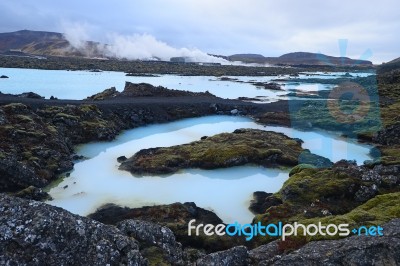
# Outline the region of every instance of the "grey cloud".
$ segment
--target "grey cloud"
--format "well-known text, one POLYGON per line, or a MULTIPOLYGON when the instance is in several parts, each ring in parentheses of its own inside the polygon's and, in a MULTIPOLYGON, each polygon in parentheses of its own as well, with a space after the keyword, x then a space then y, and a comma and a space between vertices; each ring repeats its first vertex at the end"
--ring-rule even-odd
POLYGON ((293 51, 321 52, 339 56, 337 39, 349 39, 348 56, 358 57, 367 49, 371 49, 373 53, 372 59, 376 62, 387 61, 399 56, 398 48, 400 27, 396 0, 382 0, 372 4, 359 0, 348 1, 340 0, 306 0, 302 1, 288 0, 273 1, 269 0, 205 0, 201 1, 191 0, 159 0, 79 1, 75 0, 65 1, 38 0, 34 1, 23 0, 19 1, 3 0, 0 4, 0 31, 10 31, 24 29, 62 31, 65 22, 87 25, 90 37, 96 40, 105 42, 110 34, 132 36, 136 34, 148 34, 176 48, 187 47, 197 48, 212 53, 228 54, 246 52, 260 53, 270 57, 293 51))

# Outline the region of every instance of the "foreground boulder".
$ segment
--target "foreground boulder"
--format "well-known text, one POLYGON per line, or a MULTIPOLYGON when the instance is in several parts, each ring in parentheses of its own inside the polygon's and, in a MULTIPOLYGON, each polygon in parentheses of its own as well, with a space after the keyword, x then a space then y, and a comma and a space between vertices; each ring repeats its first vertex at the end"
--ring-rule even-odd
POLYGON ((269 260, 263 261, 258 265, 274 265, 278 266, 291 265, 295 266, 322 265, 399 265, 400 261, 400 219, 395 219, 383 225, 384 231, 384 236, 377 237, 367 236, 354 236, 339 240, 323 241, 316 241, 308 244, 296 251, 284 256, 277 256, 269 260))
POLYGON ((308 165, 298 165, 291 170, 289 179, 284 184, 280 191, 264 198, 261 202, 266 208, 265 213, 255 216, 255 222, 268 223, 275 223, 280 221, 288 223, 301 222, 305 224, 322 222, 322 224, 341 223, 345 221, 352 226, 361 226, 365 224, 378 225, 400 216, 400 192, 399 165, 387 166, 377 165, 372 168, 365 166, 357 166, 354 162, 342 160, 334 164, 331 168, 323 169, 316 169, 308 165))
POLYGON ((184 265, 183 260, 183 254, 182 245, 178 242, 177 242, 173 233, 169 228, 149 222, 137 220, 126 220, 117 224, 117 227, 125 234, 133 237, 140 242, 141 252, 146 258, 148 258, 151 264, 157 264, 161 262, 169 263, 175 265, 184 265))
POLYGON ((221 219, 214 213, 196 206, 192 201, 185 203, 175 203, 167 205, 148 206, 137 208, 120 207, 113 204, 107 204, 100 208, 94 213, 89 215, 89 217, 106 224, 115 225, 119 227, 121 222, 128 219, 140 220, 161 225, 167 227, 172 230, 177 240, 185 247, 189 247, 197 249, 201 249, 210 252, 225 250, 244 243, 244 238, 240 237, 216 236, 207 236, 201 232, 199 236, 193 234, 189 237, 188 232, 188 223, 193 219, 197 220, 192 225, 205 224, 211 224, 215 225, 223 223, 221 219))
POLYGON ((196 265, 201 266, 227 266, 225 265, 234 266, 239 266, 248 265, 249 261, 248 260, 248 252, 246 247, 242 246, 238 246, 227 250, 209 254, 204 257, 197 260, 196 265))
POLYGON ((181 169, 192 168, 212 169, 238 166, 248 164, 254 164, 268 167, 287 166, 293 166, 297 164, 301 161, 321 167, 331 166, 331 162, 323 157, 312 154, 307 150, 302 149, 301 143, 280 133, 254 129, 239 129, 231 133, 223 133, 194 142, 187 144, 163 148, 154 148, 141 150, 132 157, 122 163, 119 169, 129 171, 134 174, 166 174, 175 172, 181 169))
POLYGON ((62 209, 38 202, 25 200, 0 194, 0 265, 7 265, 108 265, 146 265, 146 260, 140 255, 137 241, 133 238, 126 236, 113 226, 104 225, 98 222, 72 214, 62 209))

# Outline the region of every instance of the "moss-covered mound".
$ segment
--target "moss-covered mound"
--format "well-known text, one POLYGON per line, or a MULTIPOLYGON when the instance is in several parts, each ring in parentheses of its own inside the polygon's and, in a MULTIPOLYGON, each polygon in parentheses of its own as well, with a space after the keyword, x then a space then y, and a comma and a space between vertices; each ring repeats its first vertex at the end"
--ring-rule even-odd
POLYGON ((328 166, 332 163, 324 158, 310 153, 309 151, 302 149, 301 144, 297 141, 286 136, 284 134, 254 129, 239 129, 231 133, 224 133, 209 137, 205 137, 201 140, 187 144, 163 148, 154 148, 141 150, 132 157, 121 164, 120 169, 129 171, 135 174, 164 174, 176 172, 181 169, 190 168, 212 169, 229 167, 250 164, 255 164, 268 167, 291 166, 298 164, 300 159, 316 166, 328 166))
MULTIPOLYGON (((376 226, 384 224, 392 219, 400 217, 400 192, 395 193, 390 193, 376 196, 376 197, 357 207, 349 212, 342 215, 335 215, 329 216, 322 218, 318 218, 301 220, 300 223, 307 225, 310 224, 318 224, 320 221, 322 225, 335 224, 349 224, 349 229, 356 228, 363 226, 376 226)), ((329 238, 330 237, 317 236, 312 238, 312 240, 329 238)))
POLYGON ((42 187, 47 184, 59 174, 73 168, 73 145, 94 140, 109 140, 115 137, 120 127, 112 121, 106 121, 102 112, 95 105, 83 105, 47 106, 42 109, 34 110, 28 106, 21 103, 11 103, 0 107, 0 191, 10 191, 14 192, 32 185, 38 187, 42 187))
POLYGON ((201 208, 191 201, 184 203, 175 203, 166 205, 148 206, 137 208, 120 207, 113 204, 107 204, 97 209, 95 213, 90 214, 89 217, 102 223, 114 225, 124 220, 133 219, 156 223, 167 227, 173 231, 178 241, 185 247, 200 248, 209 252, 213 252, 227 249, 245 243, 244 238, 242 237, 218 236, 219 235, 207 236, 201 230, 197 237, 194 233, 188 236, 188 225, 191 220, 195 219, 192 225, 205 224, 214 224, 212 225, 222 224, 223 222, 217 215, 210 211, 201 208))
POLYGON ((288 179, 279 192, 266 198, 264 202, 273 202, 264 213, 256 216, 255 222, 270 223, 276 223, 280 221, 287 223, 299 222, 305 224, 316 223, 320 221, 324 224, 333 223, 347 223, 352 226, 371 225, 378 225, 400 216, 400 185, 399 166, 387 166, 377 165, 372 168, 357 165, 341 160, 330 168, 322 169, 316 169, 308 165, 299 165, 293 168, 288 179))

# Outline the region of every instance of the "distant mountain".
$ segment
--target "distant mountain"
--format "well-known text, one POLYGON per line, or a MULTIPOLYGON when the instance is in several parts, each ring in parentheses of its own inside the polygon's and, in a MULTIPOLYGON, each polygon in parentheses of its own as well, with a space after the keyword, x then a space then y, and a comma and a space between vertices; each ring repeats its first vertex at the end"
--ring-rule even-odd
POLYGON ((378 66, 377 71, 382 74, 385 73, 393 71, 400 71, 400 57, 385 63, 384 63, 378 66))
POLYGON ((321 65, 336 65, 347 66, 351 65, 366 66, 372 66, 372 62, 365 60, 357 60, 346 57, 335 57, 317 53, 299 52, 293 52, 295 53, 290 53, 277 57, 265 57, 261 55, 257 54, 237 54, 229 56, 229 60, 234 61, 240 61, 248 63, 256 63, 278 65, 292 66, 321 65))
POLYGON ((263 55, 257 54, 237 54, 226 57, 231 61, 239 61, 247 63, 264 63, 266 59, 263 55))
POLYGON ((383 64, 395 64, 400 63, 400 57, 398 58, 397 58, 386 63, 383 64))
POLYGON ((87 41, 89 42, 84 43, 82 49, 77 49, 71 46, 70 44, 63 34, 54 32, 37 31, 21 30, 21 31, 6 33, 0 33, 0 52, 4 54, 17 55, 29 54, 32 55, 55 56, 87 56, 91 57, 102 56, 98 49, 98 43, 87 41))
MULTIPOLYGON (((36 31, 22 30, 16 32, 0 33, 0 54, 21 56, 28 55, 53 56, 99 57, 104 57, 106 56, 101 52, 105 50, 106 45, 90 41, 87 41, 78 49, 72 46, 68 41, 63 34, 54 32, 36 31)), ((353 65, 362 66, 372 66, 371 61, 361 60, 356 60, 345 57, 335 57, 316 53, 296 52, 285 54, 279 57, 265 57, 259 54, 237 54, 229 56, 213 55, 214 56, 223 58, 230 61, 241 61, 247 63, 254 63, 288 66, 334 65, 345 66, 353 65)))

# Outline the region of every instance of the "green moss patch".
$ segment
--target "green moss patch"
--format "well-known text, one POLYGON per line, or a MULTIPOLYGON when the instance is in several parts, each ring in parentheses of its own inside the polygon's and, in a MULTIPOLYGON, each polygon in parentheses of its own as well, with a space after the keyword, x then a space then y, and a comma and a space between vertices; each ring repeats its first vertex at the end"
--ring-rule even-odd
MULTIPOLYGON (((317 218, 301 220, 298 222, 306 225, 311 224, 318 224, 320 221, 322 225, 335 224, 349 224, 349 229, 356 228, 363 226, 377 226, 385 223, 392 219, 400 217, 400 192, 379 195, 354 209, 346 214, 329 216, 321 218, 317 218)), ((309 240, 336 239, 340 236, 316 236, 314 237, 309 237, 309 240)))

